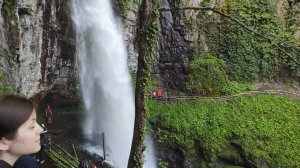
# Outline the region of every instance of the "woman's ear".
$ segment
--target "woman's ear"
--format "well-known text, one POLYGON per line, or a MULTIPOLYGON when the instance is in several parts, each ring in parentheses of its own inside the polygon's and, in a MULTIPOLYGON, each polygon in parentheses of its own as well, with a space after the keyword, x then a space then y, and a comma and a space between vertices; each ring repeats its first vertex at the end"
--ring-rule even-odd
POLYGON ((1 151, 5 151, 9 149, 9 143, 10 145, 9 140, 5 139, 7 138, 1 137, 0 142, 0 149, 1 151))

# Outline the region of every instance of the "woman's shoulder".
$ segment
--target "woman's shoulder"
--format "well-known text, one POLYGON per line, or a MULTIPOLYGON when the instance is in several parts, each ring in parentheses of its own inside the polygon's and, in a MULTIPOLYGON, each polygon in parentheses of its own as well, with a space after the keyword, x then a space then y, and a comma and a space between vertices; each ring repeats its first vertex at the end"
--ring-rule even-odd
POLYGON ((6 162, 2 160, 0 160, 0 167, 3 168, 11 168, 13 167, 6 162))
POLYGON ((38 168, 38 164, 36 160, 32 156, 28 155, 22 155, 15 163, 13 167, 14 168, 25 168, 23 167, 30 168, 28 167, 33 168, 38 168))

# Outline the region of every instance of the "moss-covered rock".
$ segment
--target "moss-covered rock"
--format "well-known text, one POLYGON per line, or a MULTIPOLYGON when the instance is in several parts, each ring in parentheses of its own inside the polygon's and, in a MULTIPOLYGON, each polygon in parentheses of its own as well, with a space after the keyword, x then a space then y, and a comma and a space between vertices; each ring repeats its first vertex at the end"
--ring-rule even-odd
POLYGON ((192 94, 197 94, 209 96, 216 96, 221 94, 223 87, 227 84, 228 80, 227 73, 226 75, 225 68, 225 62, 213 56, 208 54, 208 55, 198 57, 192 62, 191 67, 191 72, 187 77, 185 84, 185 87, 188 92, 192 94))
POLYGON ((7 0, 3 0, 3 4, 1 12, 2 12, 3 17, 4 21, 4 25, 3 25, 6 32, 5 34, 8 46, 9 47, 4 54, 7 53, 11 53, 9 54, 15 61, 19 61, 15 59, 19 59, 16 57, 15 58, 16 52, 16 51, 19 47, 20 40, 19 37, 19 30, 20 32, 19 24, 16 12, 17 7, 16 6, 16 1, 7 0))

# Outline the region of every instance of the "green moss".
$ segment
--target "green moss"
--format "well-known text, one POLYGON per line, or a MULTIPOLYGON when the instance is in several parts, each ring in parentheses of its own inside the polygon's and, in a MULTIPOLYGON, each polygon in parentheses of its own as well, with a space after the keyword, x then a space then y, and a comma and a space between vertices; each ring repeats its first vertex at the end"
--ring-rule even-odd
POLYGON ((134 11, 139 9, 140 6, 142 1, 140 0, 131 1, 131 2, 127 0, 118 0, 118 4, 121 11, 122 15, 124 15, 130 10, 134 10, 134 11))
MULTIPOLYGON (((150 54, 150 55, 145 58, 145 62, 146 62, 148 68, 147 71, 147 76, 145 77, 147 80, 145 92, 145 97, 148 102, 149 96, 148 94, 154 89, 155 82, 151 74, 153 66, 156 60, 156 55, 158 48, 158 29, 159 17, 158 4, 155 0, 152 5, 153 9, 153 19, 151 23, 151 24, 147 30, 147 42, 149 46, 150 54)), ((148 111, 148 109, 146 106, 146 111, 148 111)))
POLYGON ((238 94, 239 93, 246 91, 251 91, 256 89, 256 86, 254 84, 248 83, 240 83, 232 81, 229 82, 225 85, 224 86, 222 90, 222 93, 226 95, 238 94))
POLYGON ((199 94, 209 96, 213 96, 220 95, 222 91, 223 86, 228 82, 227 76, 225 70, 225 65, 223 61, 211 55, 207 54, 208 55, 198 57, 192 62, 191 67, 191 71, 192 71, 187 77, 185 84, 185 89, 189 92, 193 94, 199 94))
MULTIPOLYGON (((197 20, 199 28, 199 34, 204 34, 208 52, 212 53, 226 62, 227 66, 226 72, 230 80, 243 82, 264 81, 273 81, 283 70, 289 74, 287 78, 299 80, 300 68, 293 60, 300 60, 296 48, 298 44, 293 36, 297 26, 297 15, 294 9, 289 9, 284 17, 287 25, 281 25, 280 19, 276 5, 277 1, 262 0, 255 3, 248 0, 227 0, 222 3, 216 4, 215 9, 237 20, 245 26, 242 26, 227 18, 221 17, 217 14, 206 14, 204 11, 197 20), (290 57, 283 53, 280 49, 284 50, 290 57), (245 27, 249 28, 254 31, 245 30, 245 27), (254 34, 253 31, 256 32, 261 35, 254 34), (261 37, 266 36, 268 39, 261 37)), ((204 50, 196 45, 192 47, 196 50, 195 53, 200 53, 204 50)), ((202 2, 203 7, 211 5, 212 1, 206 0, 202 2)))
POLYGON ((0 57, 7 59, 8 59, 12 58, 12 54, 9 49, 4 49, 4 52, 0 54, 0 57))
POLYGON ((156 133, 160 143, 164 146, 172 148, 176 147, 182 151, 185 156, 193 156, 197 158, 196 153, 200 152, 203 153, 206 162, 214 162, 220 157, 234 157, 237 161, 241 155, 256 166, 263 161, 267 162, 272 167, 296 167, 300 161, 300 129, 299 125, 300 121, 300 101, 291 99, 287 97, 283 97, 268 95, 255 95, 253 96, 239 97, 223 102, 211 102, 201 100, 189 102, 185 102, 163 103, 151 101, 149 105, 151 113, 151 122, 155 127, 156 133))
POLYGON ((10 53, 10 55, 15 55, 15 49, 19 44, 19 24, 16 12, 16 6, 15 1, 8 0, 4 0, 3 3, 2 9, 2 13, 4 20, 4 28, 6 29, 7 33, 6 38, 9 46, 8 53, 10 53))
POLYGON ((119 7, 122 13, 126 13, 129 9, 129 2, 126 0, 118 0, 119 7))
POLYGON ((6 84, 5 85, 4 78, 4 74, 3 76, 2 72, 0 72, 0 93, 12 93, 13 89, 9 86, 6 84))
POLYGON ((141 159, 141 156, 137 154, 136 155, 135 153, 134 158, 136 165, 135 164, 134 168, 142 168, 144 164, 143 159, 142 157, 141 159))
POLYGON ((16 14, 16 9, 15 2, 10 0, 4 0, 3 3, 3 11, 6 17, 10 18, 14 18, 16 14))

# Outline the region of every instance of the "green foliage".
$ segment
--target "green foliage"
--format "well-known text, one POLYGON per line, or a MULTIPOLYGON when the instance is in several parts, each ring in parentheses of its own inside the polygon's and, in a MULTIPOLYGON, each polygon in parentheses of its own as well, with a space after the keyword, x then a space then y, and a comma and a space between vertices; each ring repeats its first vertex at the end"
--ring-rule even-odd
POLYGON ((202 6, 210 6, 211 4, 211 0, 203 0, 201 3, 202 6))
POLYGON ((214 163, 219 157, 244 158, 259 167, 259 160, 265 161, 272 167, 297 167, 300 162, 300 129, 299 125, 300 119, 300 101, 291 99, 287 97, 283 97, 271 95, 252 95, 254 96, 237 97, 227 101, 222 101, 218 102, 201 100, 188 102, 180 102, 166 103, 151 101, 149 105, 151 120, 150 120, 156 131, 159 143, 167 147, 176 148, 182 151, 186 157, 193 157, 197 158, 197 153, 202 152, 206 163, 214 163))
POLYGON ((50 158, 54 163, 57 167, 61 168, 65 168, 78 167, 78 163, 77 163, 73 160, 70 159, 62 153, 60 152, 58 152, 54 150, 46 150, 46 152, 50 158))
POLYGON ((152 16, 153 14, 153 19, 150 26, 147 31, 147 42, 149 46, 150 54, 145 58, 145 62, 146 62, 148 68, 146 73, 147 73, 146 79, 147 81, 145 92, 146 101, 149 98, 148 93, 153 90, 153 89, 155 82, 153 79, 151 74, 153 66, 156 60, 156 56, 158 48, 158 29, 159 19, 158 2, 154 1, 153 4, 153 11, 152 16))
POLYGON ((127 12, 130 8, 129 6, 129 2, 126 0, 118 0, 118 2, 120 9, 121 10, 123 14, 127 12))
POLYGON ((121 11, 122 15, 124 15, 130 10, 135 10, 139 9, 140 6, 142 2, 141 0, 127 1, 129 0, 118 0, 118 4, 121 11))
POLYGON ((4 14, 9 18, 14 18, 16 14, 16 11, 15 2, 10 0, 4 0, 3 3, 3 7, 4 5, 3 10, 4 14))
POLYGON ((64 116, 66 115, 70 115, 82 113, 84 110, 85 109, 81 106, 75 106, 73 107, 67 107, 59 108, 55 108, 55 113, 58 115, 64 116))
POLYGON ((12 54, 11 54, 10 50, 6 49, 4 49, 4 52, 0 54, 0 57, 7 59, 8 59, 12 58, 12 54))
MULTIPOLYGON (((291 73, 290 77, 299 79, 300 75, 300 68, 293 60, 299 60, 299 54, 297 54, 296 47, 300 43, 295 40, 294 35, 297 25, 296 19, 297 15, 292 9, 288 11, 285 17, 287 24, 281 25, 280 17, 278 14, 277 5, 277 1, 263 0, 254 2, 249 0, 238 0, 232 1, 228 0, 223 6, 219 5, 218 10, 219 10, 233 18, 237 19, 247 27, 258 33, 262 36, 255 34, 236 23, 226 18, 220 18, 218 14, 208 15, 202 15, 203 18, 199 19, 200 25, 200 31, 206 35, 206 41, 210 52, 222 59, 226 62, 227 67, 226 71, 230 80, 243 82, 264 81, 270 81, 277 77, 280 71, 285 70, 291 73), (279 49, 282 49, 292 57, 290 58, 279 49), (261 37, 264 36, 272 40, 261 37)), ((211 1, 203 1, 207 4, 211 1)))
POLYGON ((13 91, 11 87, 6 85, 4 82, 4 77, 2 73, 0 73, 0 93, 12 93, 12 91, 13 91))
POLYGON ((133 167, 136 168, 142 168, 144 164, 144 160, 143 159, 141 156, 142 155, 136 154, 134 155, 134 159, 136 163, 137 164, 133 167))
POLYGON ((191 70, 192 72, 188 75, 186 80, 185 87, 187 91, 193 94, 200 94, 208 96, 213 96, 220 95, 223 87, 228 81, 227 76, 224 69, 225 69, 225 63, 221 60, 209 54, 206 55, 201 57, 199 57, 195 58, 191 65, 191 70))
POLYGON ((131 84, 133 92, 135 92, 136 88, 136 83, 137 73, 134 71, 130 71, 131 80, 131 84))
POLYGON ((226 95, 230 95, 237 94, 242 92, 247 91, 255 90, 255 85, 248 83, 243 83, 233 82, 232 81, 228 82, 224 87, 223 86, 222 93, 226 95))
POLYGON ((11 56, 15 55, 16 50, 15 47, 19 45, 19 31, 20 31, 18 18, 17 15, 17 6, 16 1, 8 0, 3 0, 3 4, 1 13, 4 21, 3 26, 6 30, 6 36, 7 42, 9 46, 9 49, 4 52, 5 55, 3 56, 11 56))
POLYGON ((160 159, 158 164, 160 168, 167 168, 168 166, 167 162, 161 160, 160 159))

